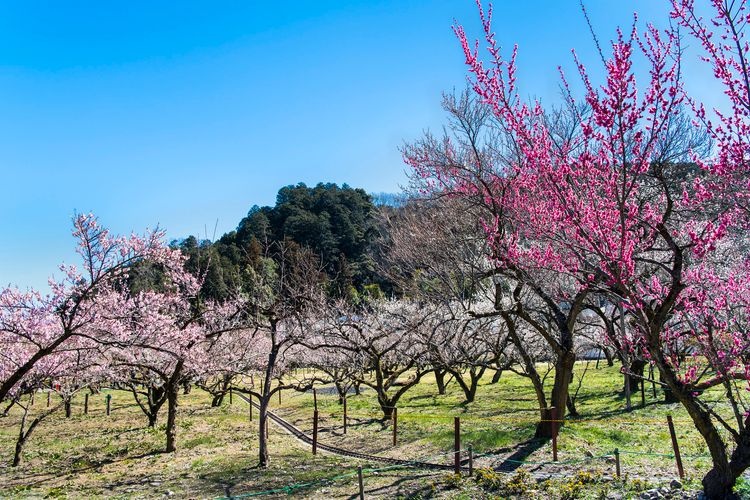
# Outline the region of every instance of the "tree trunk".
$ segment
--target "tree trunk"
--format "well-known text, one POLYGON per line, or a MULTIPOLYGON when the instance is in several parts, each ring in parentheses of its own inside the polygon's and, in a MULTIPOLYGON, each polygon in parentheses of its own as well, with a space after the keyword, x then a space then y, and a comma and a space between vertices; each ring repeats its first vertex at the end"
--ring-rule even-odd
POLYGON ((3 417, 7 417, 8 413, 15 403, 14 401, 11 401, 7 407, 6 407, 1 416, 3 417))
POLYGON ((72 415, 71 398, 66 396, 64 405, 65 407, 65 414, 66 418, 71 418, 72 415))
POLYGON ((264 397, 259 400, 260 407, 259 412, 259 467, 268 467, 270 459, 269 456, 267 438, 265 430, 266 428, 266 423, 268 416, 267 414, 269 397, 264 397))
MULTIPOLYGON (((663 402, 670 404, 679 402, 679 399, 675 395, 673 391, 668 384, 663 386, 664 398, 663 402)), ((662 374, 662 370, 659 368, 659 379, 662 383, 666 383, 665 378, 662 374)))
MULTIPOLYGON (((647 362, 645 360, 636 358, 631 361, 630 366, 630 372, 633 375, 629 375, 630 383, 630 388, 632 393, 636 393, 640 388, 643 383, 644 368, 647 366, 647 362)), ((623 386, 623 392, 626 390, 623 386)))
POLYGON ((393 415, 393 409, 395 405, 387 397, 383 395, 378 395, 378 402, 380 406, 383 416, 382 421, 385 422, 391 420, 393 415))
POLYGON ((214 394, 211 403, 211 407, 215 408, 221 406, 223 402, 224 396, 224 394, 225 393, 222 392, 214 394))
POLYGON ((500 369, 496 369, 491 381, 492 384, 496 384, 500 381, 502 373, 502 370, 500 369))
POLYGON ((334 383, 338 396, 338 403, 339 405, 343 405, 343 401, 346 396, 347 390, 347 389, 344 383, 338 380, 337 379, 334 383))
POLYGON ((605 356, 607 362, 607 366, 610 367, 614 366, 614 358, 612 354, 609 350, 610 349, 603 348, 602 350, 605 356))
POLYGON ((551 420, 557 420, 562 421, 566 413, 569 391, 569 385, 572 379, 575 360, 576 358, 575 353, 572 349, 563 352, 559 354, 555 364, 555 376, 550 401, 551 404, 554 409, 555 419, 551 418, 553 414, 551 410, 546 412, 546 418, 537 426, 535 437, 548 439, 553 437, 556 427, 562 424, 551 420))
POLYGON ((26 437, 20 437, 17 441, 15 446, 15 450, 12 465, 13 467, 17 467, 21 463, 21 459, 24 445, 26 441, 26 437))
POLYGON ((575 402, 569 394, 568 396, 566 406, 567 406, 568 412, 572 417, 577 417, 580 415, 579 414, 575 405, 575 402))
POLYGON ((463 379, 463 375, 457 370, 451 370, 451 373, 456 381, 459 385, 464 393, 465 399, 464 403, 470 403, 475 400, 478 384, 486 368, 482 367, 477 371, 476 367, 471 367, 468 372, 469 378, 469 384, 463 379))
POLYGON ((167 394, 167 398, 168 410, 166 428, 166 453, 176 452, 176 422, 178 398, 179 388, 177 384, 173 383, 169 383, 166 388, 167 394))
POLYGON ((445 369, 435 369, 434 372, 435 377, 439 395, 445 395, 446 389, 445 376, 447 372, 445 369))

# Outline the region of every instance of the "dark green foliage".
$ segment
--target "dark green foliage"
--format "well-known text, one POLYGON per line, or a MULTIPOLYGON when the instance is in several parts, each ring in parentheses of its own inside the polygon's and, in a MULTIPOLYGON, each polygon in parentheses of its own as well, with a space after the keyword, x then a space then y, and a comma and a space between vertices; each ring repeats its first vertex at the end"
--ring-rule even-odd
POLYGON ((234 290, 246 287, 263 257, 274 258, 272 249, 276 243, 290 241, 304 248, 308 248, 319 257, 329 280, 329 293, 338 296, 348 296, 360 294, 366 285, 379 282, 369 250, 375 236, 374 223, 375 208, 370 197, 364 190, 328 183, 310 187, 300 184, 279 189, 275 207, 254 206, 240 222, 236 231, 229 232, 212 244, 206 241, 201 242, 192 236, 174 244, 189 256, 188 267, 196 273, 205 273, 204 296, 223 300, 234 290))

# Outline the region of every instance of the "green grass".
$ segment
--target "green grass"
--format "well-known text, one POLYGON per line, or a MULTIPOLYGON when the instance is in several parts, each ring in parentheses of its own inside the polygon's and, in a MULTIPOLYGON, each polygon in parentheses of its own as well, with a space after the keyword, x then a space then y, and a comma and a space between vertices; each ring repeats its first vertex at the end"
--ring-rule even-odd
MULTIPOLYGON (((15 412, 0 421, 0 498, 36 496, 87 498, 161 497, 169 490, 180 496, 207 498, 276 489, 292 484, 316 482, 355 472, 358 461, 326 454, 311 455, 311 449, 270 425, 271 467, 257 469, 257 420, 248 422, 247 405, 239 397, 219 408, 210 408, 210 396, 195 388, 189 395, 180 395, 177 454, 159 454, 164 445, 163 424, 151 430, 129 393, 113 391, 113 415, 105 416, 104 393, 89 397, 90 415, 83 415, 83 397, 76 399, 70 420, 60 412, 42 423, 28 443, 21 468, 9 468, 19 417, 15 412)), ((428 376, 399 401, 398 445, 393 447, 390 422, 383 423, 373 390, 348 398, 349 426, 347 435, 342 434, 342 408, 336 396, 319 390, 320 442, 393 457, 450 462, 453 443, 453 417, 461 416, 462 448, 471 444, 476 454, 495 452, 507 457, 532 438, 539 415, 533 391, 527 380, 506 372, 497 384, 491 384, 491 373, 481 381, 475 402, 466 404, 456 382, 449 383, 447 395, 438 395, 433 376, 428 376)), ((693 481, 699 479, 710 465, 707 459, 692 456, 706 453, 705 446, 680 406, 661 404, 661 392, 655 400, 648 385, 646 407, 640 408, 640 394, 633 394, 634 411, 627 412, 619 390, 623 380, 616 367, 595 368, 591 363, 576 403, 581 417, 567 420, 559 435, 559 457, 562 463, 548 469, 567 474, 583 468, 604 477, 615 474, 612 461, 600 457, 620 448, 623 472, 632 479, 616 486, 627 492, 642 487, 633 477, 674 477, 676 473, 672 452, 665 416, 673 414, 686 471, 693 481)), ((482 498, 485 494, 470 480, 462 480, 460 489, 448 488, 435 473, 406 470, 391 470, 368 474, 365 485, 371 496, 408 497, 482 498)), ((313 394, 283 392, 281 406, 274 396, 271 409, 310 433, 312 428, 313 394)), ((355 492, 356 477, 348 476, 329 484, 322 483, 294 490, 296 496, 345 498, 355 492)), ((532 463, 551 461, 550 443, 536 443, 525 458, 532 463)), ((493 458, 479 458, 476 466, 498 464, 493 458)), ((35 410, 41 410, 47 401, 37 397, 35 410)), ((567 488, 572 485, 552 483, 550 488, 567 488)), ((584 363, 578 363, 576 370, 583 371, 584 363)), ((542 498, 556 498, 547 491, 542 498)), ((380 468, 383 464, 363 464, 380 468)))

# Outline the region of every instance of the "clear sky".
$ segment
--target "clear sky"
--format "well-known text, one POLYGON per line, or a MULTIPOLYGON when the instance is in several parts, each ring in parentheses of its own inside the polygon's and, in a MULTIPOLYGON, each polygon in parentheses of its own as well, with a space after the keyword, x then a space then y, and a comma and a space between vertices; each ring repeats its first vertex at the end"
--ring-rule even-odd
MULTIPOLYGON (((480 35, 475 5, 472 0, 292 1, 76 2, 9 0, 0 4, 0 231, 0 284, 42 287, 61 261, 75 262, 69 221, 74 212, 95 212, 105 225, 120 233, 158 225, 167 230, 170 239, 208 231, 209 238, 218 219, 218 235, 234 228, 252 204, 273 204, 278 188, 294 183, 344 182, 371 192, 395 192, 406 180, 398 146, 419 136, 424 129, 441 127, 440 92, 465 85, 464 60, 450 26, 456 18, 472 35, 480 35)), ((598 63, 577 0, 495 1, 497 38, 508 47, 519 43, 520 84, 526 93, 549 101, 557 98, 557 64, 571 68, 570 49, 575 47, 592 66, 598 63)), ((667 0, 587 0, 592 19, 603 40, 608 40, 616 23, 628 25, 635 10, 644 18, 664 22, 667 0)))

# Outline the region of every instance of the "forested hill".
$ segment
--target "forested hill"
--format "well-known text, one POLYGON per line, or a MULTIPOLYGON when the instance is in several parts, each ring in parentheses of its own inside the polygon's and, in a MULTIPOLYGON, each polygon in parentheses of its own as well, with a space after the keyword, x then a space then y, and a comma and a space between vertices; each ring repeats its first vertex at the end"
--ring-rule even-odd
POLYGON ((360 292, 368 285, 381 282, 375 271, 369 249, 375 233, 375 207, 371 196, 362 189, 330 183, 319 183, 313 188, 301 183, 284 187, 279 190, 274 207, 254 205, 239 223, 236 230, 226 233, 215 242, 201 241, 193 236, 172 243, 190 256, 189 265, 196 271, 208 268, 203 292, 206 297, 224 299, 234 290, 241 288, 249 270, 256 268, 261 258, 270 255, 280 242, 286 242, 300 248, 308 248, 320 258, 324 270, 330 280, 333 293, 344 294, 360 292))

